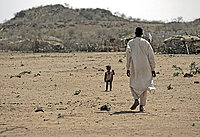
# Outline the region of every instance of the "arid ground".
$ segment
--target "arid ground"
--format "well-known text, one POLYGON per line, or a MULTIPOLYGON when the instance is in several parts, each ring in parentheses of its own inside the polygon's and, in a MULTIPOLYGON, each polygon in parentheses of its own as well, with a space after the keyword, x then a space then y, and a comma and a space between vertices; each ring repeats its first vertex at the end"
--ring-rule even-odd
POLYGON ((155 54, 157 66, 156 71, 158 73, 154 80, 156 90, 155 94, 148 92, 147 103, 145 107, 145 112, 139 112, 139 108, 132 111, 130 108, 134 101, 129 88, 129 79, 126 75, 126 54, 122 52, 86 53, 10 53, 0 52, 0 137, 22 136, 37 137, 74 137, 78 136, 101 137, 111 136, 116 137, 129 137, 133 136, 154 137, 196 137, 200 136, 200 83, 200 74, 197 74, 192 77, 183 77, 183 73, 173 77, 173 73, 180 72, 171 66, 175 65, 181 68, 184 73, 189 73, 190 69, 189 65, 194 62, 200 66, 200 55, 181 55, 155 54), (113 89, 111 92, 105 92, 105 84, 103 80, 106 65, 110 64, 115 71, 116 75, 114 76, 113 89), (101 111, 99 108, 104 105, 109 105, 111 111, 101 111), (26 74, 21 74, 21 78, 17 77, 11 77, 17 75, 22 72, 26 74), (74 95, 75 91, 83 90, 78 95, 74 95), (30 75, 25 72, 31 71, 30 75), (171 89, 167 88, 171 84, 171 89))

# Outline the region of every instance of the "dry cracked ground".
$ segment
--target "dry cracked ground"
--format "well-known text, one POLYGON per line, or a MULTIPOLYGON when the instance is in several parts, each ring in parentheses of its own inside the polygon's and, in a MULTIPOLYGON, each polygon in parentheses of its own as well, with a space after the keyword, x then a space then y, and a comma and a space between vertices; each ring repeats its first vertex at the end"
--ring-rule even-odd
POLYGON ((126 71, 125 67, 126 61, 126 54, 122 52, 108 53, 40 53, 36 54, 30 53, 22 53, 0 52, 0 136, 4 137, 17 136, 22 136, 47 137, 51 136, 68 137, 84 136, 91 137, 102 137, 107 136, 120 137, 141 136, 148 137, 152 136, 173 137, 198 137, 200 133, 200 74, 196 74, 191 77, 184 77, 183 74, 177 74, 183 72, 179 68, 185 73, 189 73, 190 69, 189 65, 193 62, 200 67, 200 55, 181 55, 155 54, 157 66, 156 69, 157 75, 154 79, 156 90, 154 94, 148 92, 147 103, 145 107, 145 112, 141 113, 138 108, 133 111, 130 108, 134 101, 129 88, 129 79, 126 75, 126 71), (116 75, 114 76, 113 89, 111 92, 105 92, 105 84, 103 80, 106 65, 110 64, 115 71, 116 75), (108 105, 111 111, 101 111, 100 107, 104 105, 108 105), (82 91, 77 95, 73 95, 80 90, 82 91))

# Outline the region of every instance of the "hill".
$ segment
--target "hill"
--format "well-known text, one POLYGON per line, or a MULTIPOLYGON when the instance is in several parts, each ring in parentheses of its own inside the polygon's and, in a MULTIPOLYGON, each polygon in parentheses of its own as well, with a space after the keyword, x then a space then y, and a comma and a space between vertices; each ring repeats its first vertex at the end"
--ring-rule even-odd
MULTIPOLYGON (((46 6, 41 6, 39 7, 21 11, 15 14, 15 17, 8 21, 3 24, 0 24, 0 49, 3 50, 31 51, 36 52, 35 48, 35 44, 37 39, 48 40, 56 39, 64 45, 64 52, 74 51, 77 50, 84 49, 87 51, 102 51, 99 47, 106 46, 118 46, 117 49, 110 48, 115 51, 123 47, 121 42, 110 43, 109 41, 111 38, 122 39, 125 37, 132 37, 134 30, 137 26, 141 26, 145 31, 145 35, 152 34, 154 41, 151 43, 155 50, 159 50, 159 48, 162 44, 165 39, 173 35, 181 35, 186 33, 192 35, 196 35, 200 34, 200 19, 196 20, 192 22, 175 22, 165 23, 157 21, 152 22, 129 19, 124 18, 113 15, 109 10, 101 9, 73 9, 66 7, 62 5, 48 5, 46 6)), ((103 50, 107 52, 107 49, 103 50)))

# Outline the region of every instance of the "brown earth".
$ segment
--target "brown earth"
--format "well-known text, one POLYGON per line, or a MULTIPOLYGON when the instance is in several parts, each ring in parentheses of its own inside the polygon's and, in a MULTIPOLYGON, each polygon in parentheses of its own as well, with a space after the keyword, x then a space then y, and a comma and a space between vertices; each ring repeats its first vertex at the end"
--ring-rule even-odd
POLYGON ((174 137, 196 137, 200 135, 200 83, 193 83, 200 80, 200 74, 197 74, 192 77, 183 77, 183 74, 173 77, 173 72, 181 72, 171 67, 175 65, 182 68, 185 74, 189 72, 189 65, 193 62, 200 63, 200 55, 182 55, 178 54, 174 55, 164 55, 156 54, 156 59, 157 65, 156 72, 159 73, 154 79, 156 90, 155 94, 148 92, 148 96, 147 103, 145 107, 145 112, 141 113, 138 108, 134 111, 130 111, 130 107, 133 103, 133 99, 129 87, 129 79, 126 75, 126 71, 125 67, 126 61, 126 57, 125 53, 118 53, 50 53, 46 54, 20 53, 0 53, 0 136, 35 136, 42 137, 57 136, 61 137, 92 136, 111 136, 115 137, 124 136, 143 136, 147 137, 151 136, 174 137), (103 80, 106 64, 110 64, 115 71, 113 86, 113 91, 109 92, 104 92, 105 88, 105 84, 103 80), (19 78, 17 77, 10 78, 11 75, 16 75, 24 71, 31 71, 31 74, 26 73, 19 78), (110 111, 102 111, 98 108, 106 104, 110 105, 110 111), (83 90, 79 95, 73 95, 77 90, 83 90), (170 83, 173 89, 168 90, 167 87, 170 83), (121 58, 123 62, 118 62, 121 58), (38 73, 38 77, 33 75, 38 73))

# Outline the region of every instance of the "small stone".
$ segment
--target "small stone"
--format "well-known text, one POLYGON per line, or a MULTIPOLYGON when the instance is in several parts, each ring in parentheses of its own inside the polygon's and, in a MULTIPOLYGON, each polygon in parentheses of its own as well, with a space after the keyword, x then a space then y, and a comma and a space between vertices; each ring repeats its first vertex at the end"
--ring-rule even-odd
POLYGON ((199 84, 199 81, 194 81, 195 84, 199 84))
POLYGON ((42 108, 40 107, 36 107, 38 108, 34 111, 37 112, 41 112, 39 111, 44 112, 42 108))
POLYGON ((192 126, 195 126, 195 123, 193 123, 192 126))
POLYGON ((103 106, 102 105, 100 109, 101 111, 105 110, 110 111, 109 105, 104 105, 103 106))
POLYGON ((103 71, 105 70, 101 68, 99 69, 97 70, 99 71, 103 71))
POLYGON ((193 75, 189 73, 185 73, 184 76, 185 77, 193 77, 193 75))

